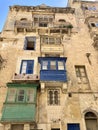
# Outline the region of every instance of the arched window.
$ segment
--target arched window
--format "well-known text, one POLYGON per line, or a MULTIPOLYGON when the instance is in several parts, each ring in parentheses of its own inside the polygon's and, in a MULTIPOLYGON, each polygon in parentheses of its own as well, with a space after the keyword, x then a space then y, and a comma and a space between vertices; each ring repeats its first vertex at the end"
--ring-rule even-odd
POLYGON ((58 98, 59 100, 58 95, 58 91, 56 91, 58 90, 54 91, 54 100, 55 104, 58 104, 58 98))
POLYGON ((48 92, 48 105, 59 105, 59 101, 60 102, 59 100, 60 96, 59 98, 60 94, 60 91, 57 89, 49 89, 48 92))
POLYGON ((23 21, 27 21, 27 18, 22 18, 19 20, 23 21))
POLYGON ((65 19, 60 19, 57 21, 62 22, 66 22, 65 19))
POLYGON ((49 103, 52 104, 53 104, 53 91, 49 91, 49 100, 50 98, 49 103))
POLYGON ((97 130, 98 127, 97 118, 96 114, 92 112, 88 112, 85 114, 85 118, 86 128, 88 130, 97 130))

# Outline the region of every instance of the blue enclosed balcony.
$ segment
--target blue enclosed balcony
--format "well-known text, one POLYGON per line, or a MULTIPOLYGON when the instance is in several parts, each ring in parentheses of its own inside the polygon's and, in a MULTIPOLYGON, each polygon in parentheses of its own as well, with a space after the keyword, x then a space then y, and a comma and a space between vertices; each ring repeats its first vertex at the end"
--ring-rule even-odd
POLYGON ((43 81, 55 81, 66 82, 67 80, 66 70, 65 66, 66 60, 68 58, 56 57, 39 57, 39 62, 41 66, 40 75, 40 80, 43 81))

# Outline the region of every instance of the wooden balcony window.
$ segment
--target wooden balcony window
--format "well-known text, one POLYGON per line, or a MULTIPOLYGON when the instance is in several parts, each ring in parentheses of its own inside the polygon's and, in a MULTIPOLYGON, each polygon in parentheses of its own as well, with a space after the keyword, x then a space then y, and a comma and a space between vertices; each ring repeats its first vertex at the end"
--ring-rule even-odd
POLYGON ((45 37, 41 37, 41 44, 61 44, 61 38, 59 37, 47 37, 43 36, 45 37))

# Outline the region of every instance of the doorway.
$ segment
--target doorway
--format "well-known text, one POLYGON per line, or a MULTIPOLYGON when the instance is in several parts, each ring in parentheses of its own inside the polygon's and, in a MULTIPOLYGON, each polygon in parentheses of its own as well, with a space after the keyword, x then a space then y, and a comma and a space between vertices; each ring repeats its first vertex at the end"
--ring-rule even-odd
POLYGON ((86 130, 98 130, 98 129, 97 126, 98 128, 97 123, 97 116, 92 112, 87 112, 85 115, 85 120, 86 126, 86 130))

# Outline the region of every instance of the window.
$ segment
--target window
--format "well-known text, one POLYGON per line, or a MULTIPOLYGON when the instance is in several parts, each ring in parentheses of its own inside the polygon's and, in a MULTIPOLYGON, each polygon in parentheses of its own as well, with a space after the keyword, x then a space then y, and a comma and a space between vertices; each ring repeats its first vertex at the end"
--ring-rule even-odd
POLYGON ((37 21, 39 20, 37 16, 35 16, 34 19, 35 22, 39 22, 37 21))
POLYGON ((47 23, 39 23, 39 27, 47 27, 47 23))
POLYGON ((62 22, 66 22, 65 19, 60 19, 57 21, 62 22))
POLYGON ((94 27, 98 27, 98 23, 97 22, 95 23, 91 23, 91 26, 94 27))
POLYGON ((17 89, 12 88, 8 90, 7 101, 10 102, 15 102, 16 90, 17 89))
POLYGON ((18 91, 17 100, 17 101, 22 102, 24 101, 25 97, 25 91, 22 89, 18 91))
POLYGON ((34 102, 34 89, 30 88, 26 89, 28 88, 17 88, 19 89, 15 88, 9 88, 8 91, 7 97, 6 101, 9 102, 13 102, 13 103, 17 102, 15 103, 20 102, 28 102, 29 103, 34 102))
POLYGON ((33 102, 34 100, 34 94, 33 90, 28 90, 27 93, 27 101, 29 102, 33 102))
POLYGON ((65 70, 64 63, 63 61, 53 60, 50 60, 46 61, 42 61, 42 69, 45 70, 65 70))
POLYGON ((48 92, 48 105, 59 105, 60 103, 60 90, 56 89, 49 89, 48 92))
POLYGON ((53 22, 53 16, 41 15, 34 15, 34 23, 35 27, 37 23, 37 27, 39 24, 39 27, 47 27, 48 25, 49 24, 53 22))
POLYGON ((48 61, 43 61, 42 69, 45 70, 47 70, 48 66, 48 61))
POLYGON ((54 44, 55 43, 55 39, 53 38, 49 38, 49 42, 50 44, 54 44))
POLYGON ((91 23, 91 26, 94 27, 95 27, 95 23, 91 23))
POLYGON ((51 16, 49 19, 49 22, 53 22, 53 18, 51 16))
POLYGON ((21 18, 20 21, 27 21, 27 18, 21 18))
POLYGON ((24 49, 27 50, 35 50, 36 41, 36 37, 26 37, 25 40, 24 49))
POLYGON ((64 70, 64 62, 62 61, 58 61, 58 70, 64 70))
POLYGON ((96 7, 88 7, 88 10, 92 10, 95 11, 96 9, 96 7))
POLYGON ((59 37, 49 37, 43 36, 45 37, 41 37, 41 44, 44 44, 42 43, 47 44, 61 44, 61 38, 59 37))
POLYGON ((52 70, 56 70, 56 61, 50 61, 50 69, 52 70))
POLYGON ((88 83, 88 80, 86 72, 85 66, 75 66, 76 75, 78 80, 78 83, 88 83))
POLYGON ((22 74, 33 74, 34 60, 22 60, 20 72, 22 74))
POLYGON ((60 44, 61 42, 61 38, 56 38, 56 44, 60 44))

